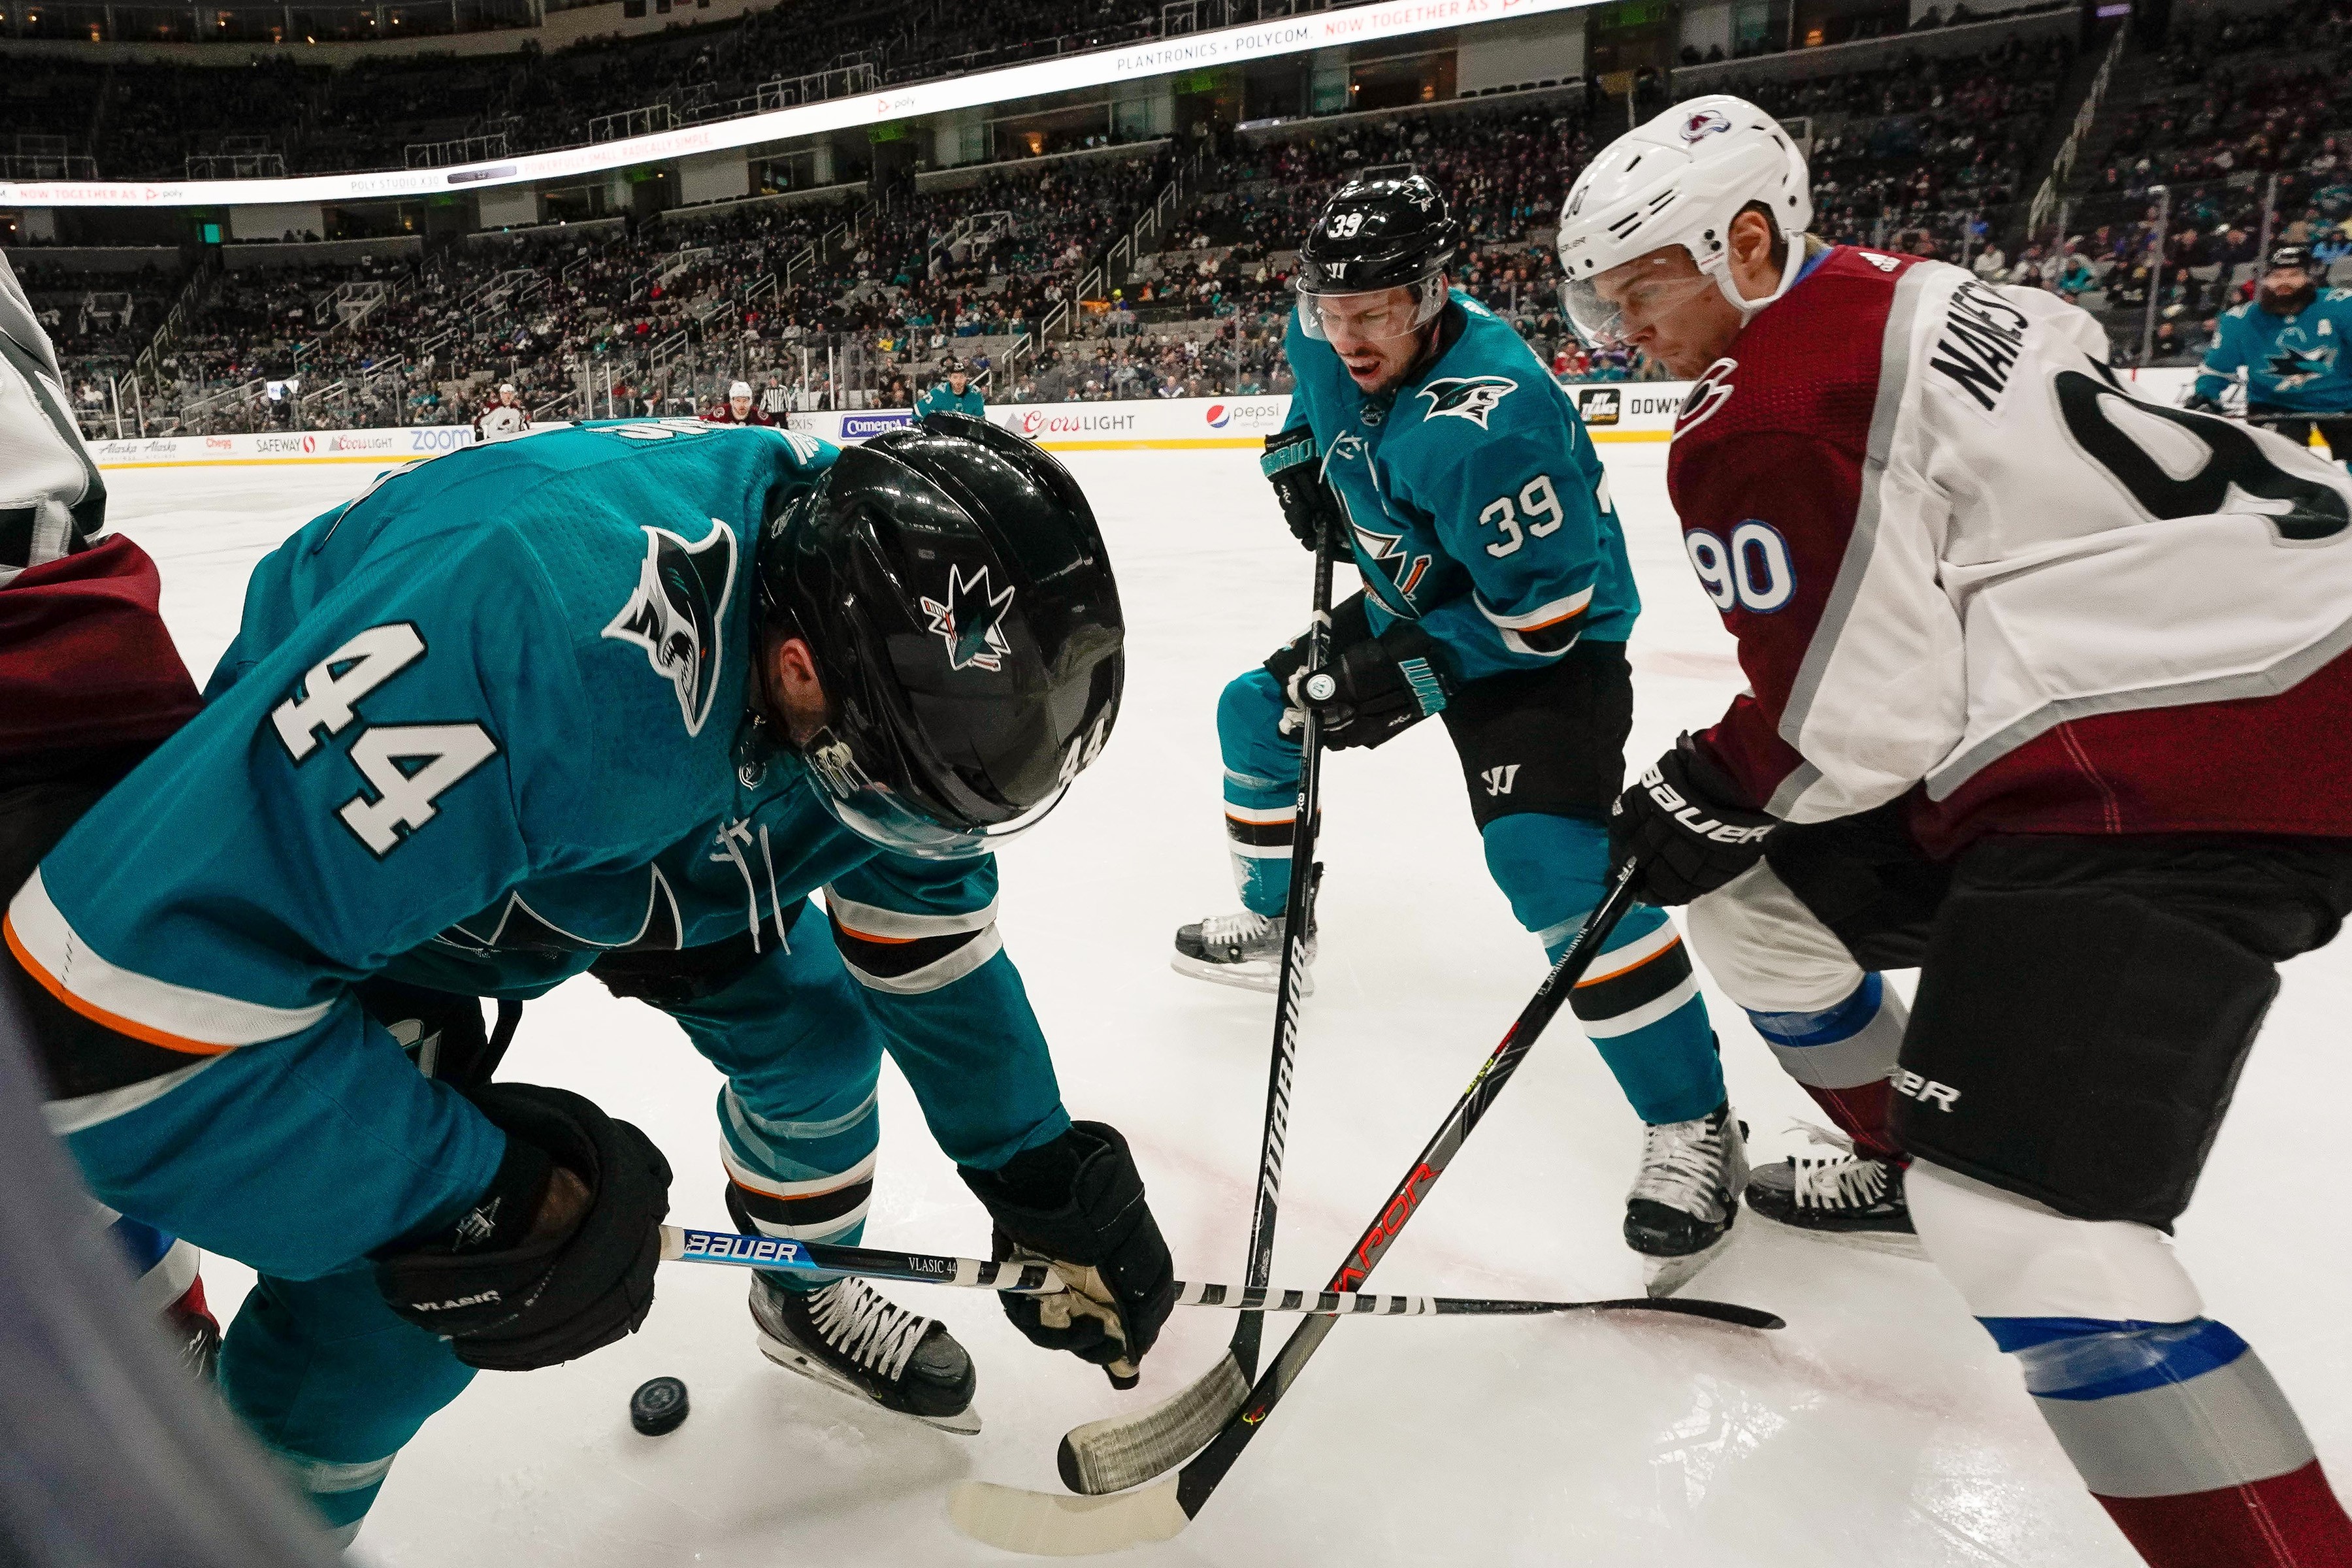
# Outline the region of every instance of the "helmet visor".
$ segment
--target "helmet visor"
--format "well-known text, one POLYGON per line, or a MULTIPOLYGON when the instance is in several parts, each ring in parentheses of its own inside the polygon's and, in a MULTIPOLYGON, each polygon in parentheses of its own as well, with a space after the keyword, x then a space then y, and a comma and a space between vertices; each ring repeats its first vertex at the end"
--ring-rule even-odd
POLYGON ((1034 807, 1006 822, 986 826, 945 823, 922 809, 915 801, 871 777, 858 762, 851 747, 830 728, 821 731, 800 750, 814 791, 825 811, 856 836, 883 849, 930 861, 963 860, 982 855, 1031 829, 1058 805, 1067 793, 1066 782, 1034 807))
POLYGON ((1302 331, 1310 338, 1323 342, 1382 342, 1406 338, 1421 331, 1444 310, 1449 297, 1437 274, 1410 285, 1357 293, 1310 292, 1302 277, 1297 285, 1297 317, 1302 331))
POLYGON ((1628 347, 1638 333, 1659 326, 1719 288, 1714 279, 1698 268, 1685 249, 1673 245, 1637 258, 1589 278, 1570 280, 1561 286, 1562 310, 1580 339, 1591 351, 1628 347))

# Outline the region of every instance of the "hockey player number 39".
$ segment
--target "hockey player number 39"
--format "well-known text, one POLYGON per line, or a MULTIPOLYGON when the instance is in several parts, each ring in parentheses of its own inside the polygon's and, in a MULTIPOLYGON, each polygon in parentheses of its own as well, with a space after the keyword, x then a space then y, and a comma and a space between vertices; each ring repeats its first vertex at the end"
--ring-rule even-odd
POLYGON ((1522 547, 1526 536, 1545 537, 1558 530, 1564 523, 1564 514, 1549 475, 1538 475, 1519 490, 1516 508, 1510 495, 1500 496, 1479 511, 1479 524, 1497 526, 1503 532, 1502 540, 1484 546, 1488 555, 1498 558, 1511 555, 1522 547), (1522 512, 1530 519, 1548 518, 1546 521, 1530 521, 1523 531, 1519 520, 1522 512))
MULTIPOLYGON (((497 752, 497 745, 478 723, 368 725, 353 739, 349 756, 377 798, 356 795, 337 808, 337 816, 373 853, 381 858, 436 816, 436 798, 497 752)), ((373 626, 356 635, 306 673, 296 691, 270 711, 270 720, 291 761, 299 765, 317 751, 321 737, 337 736, 357 718, 356 702, 425 654, 426 647, 413 624, 400 622, 373 626)))

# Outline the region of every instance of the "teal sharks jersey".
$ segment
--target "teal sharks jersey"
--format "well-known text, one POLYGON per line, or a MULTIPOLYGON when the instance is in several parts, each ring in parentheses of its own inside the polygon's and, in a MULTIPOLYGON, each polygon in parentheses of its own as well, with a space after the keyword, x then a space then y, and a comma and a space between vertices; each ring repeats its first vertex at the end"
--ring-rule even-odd
POLYGON ((2246 374, 2249 402, 2298 412, 2339 413, 2352 410, 2352 363, 2347 363, 2347 334, 2352 334, 2352 289, 2324 289, 2303 310, 2291 316, 2274 315, 2254 301, 2235 306, 2221 317, 2213 344, 2203 359, 2195 389, 2198 395, 2218 400, 2226 383, 2242 368, 2246 374))
MULTIPOLYGON (((375 974, 460 994, 535 996, 614 951, 673 950, 734 939, 758 952, 787 946, 809 894, 824 889, 835 940, 920 1095, 990 1095, 1061 1116, 1042 1037, 993 927, 997 878, 992 858, 935 864, 879 852, 824 812, 798 761, 746 743, 756 534, 776 500, 816 482, 838 452, 813 437, 775 429, 656 421, 592 424, 449 455, 385 477, 361 499, 312 521, 256 568, 239 634, 209 681, 205 709, 67 834, 10 907, 7 931, 20 963, 68 1005, 132 1037, 195 1058, 352 1025, 350 984, 375 974)), ((969 1163, 1009 1157, 1017 1142, 998 1151, 956 1151, 969 1163)))
POLYGON ((932 413, 961 413, 975 418, 986 418, 985 400, 977 387, 969 384, 961 395, 955 394, 944 379, 921 393, 915 401, 913 413, 918 420, 932 413))
POLYGON ((1572 403, 1514 329, 1458 289, 1451 297, 1463 329, 1428 370, 1392 393, 1365 397, 1328 342, 1307 336, 1293 317, 1285 349, 1297 384, 1288 424, 1308 424, 1328 460, 1325 472, 1345 507, 1376 630, 1399 618, 1415 620, 1447 650, 1456 680, 1549 665, 1580 637, 1622 642, 1629 636, 1640 605, 1606 476, 1572 403))

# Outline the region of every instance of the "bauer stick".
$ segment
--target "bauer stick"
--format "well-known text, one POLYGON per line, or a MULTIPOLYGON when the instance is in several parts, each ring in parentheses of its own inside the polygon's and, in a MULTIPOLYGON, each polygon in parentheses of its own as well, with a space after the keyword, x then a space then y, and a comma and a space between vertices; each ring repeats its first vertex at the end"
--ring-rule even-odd
MULTIPOLYGON (((1001 1549, 1036 1555, 1087 1555, 1172 1538, 1191 1523, 1339 1320, 1335 1315, 1314 1315, 1299 1325, 1232 1416, 1177 1475, 1150 1487, 1114 1497, 1065 1497, 975 1481, 961 1483, 950 1495, 950 1518, 964 1534, 1001 1549)), ((1384 1256, 1580 979, 1633 900, 1640 863, 1629 863, 1489 1057, 1333 1277, 1332 1289, 1345 1290, 1363 1281, 1384 1256)), ((1139 1457, 1139 1465, 1160 1458, 1154 1454, 1139 1457)))
MULTIPOLYGON (((661 1260, 730 1265, 829 1279, 847 1275, 1022 1294, 1048 1294, 1067 1288, 1051 1266, 808 1243, 761 1236, 662 1226, 661 1260)), ((1772 1314, 1727 1303, 1643 1298, 1620 1300, 1559 1301, 1247 1288, 1178 1280, 1175 1305, 1228 1309, 1244 1312, 1318 1313, 1387 1317, 1463 1316, 1521 1316, 1587 1311, 1664 1310, 1766 1330, 1785 1326, 1772 1314)))
MULTIPOLYGON (((1289 1100, 1297 1054, 1307 940, 1321 872, 1313 857, 1319 803, 1322 729, 1319 712, 1310 704, 1302 710, 1300 780, 1295 804, 1294 843, 1259 1164, 1246 1253, 1245 1290, 1263 1290, 1270 1277, 1289 1100)), ((1244 1309, 1223 1358, 1180 1393, 1135 1415, 1087 1423, 1066 1435, 1056 1457, 1061 1475, 1073 1490, 1104 1492, 1137 1485, 1206 1443, 1241 1406, 1255 1373, 1263 1331, 1255 1309, 1244 1309)), ((1310 701, 1320 700, 1312 683, 1321 679, 1328 698, 1334 544, 1331 527, 1326 526, 1316 551, 1311 616, 1301 679, 1310 701)), ((1330 458, 1328 452, 1317 479, 1321 484, 1330 458)))

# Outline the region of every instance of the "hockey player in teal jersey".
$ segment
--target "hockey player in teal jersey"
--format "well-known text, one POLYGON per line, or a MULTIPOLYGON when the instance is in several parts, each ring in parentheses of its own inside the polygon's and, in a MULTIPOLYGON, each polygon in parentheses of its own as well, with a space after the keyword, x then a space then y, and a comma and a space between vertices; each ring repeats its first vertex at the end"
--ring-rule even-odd
MULTIPOLYGON (((1624 647, 1640 605, 1602 467, 1571 404, 1513 329, 1446 282, 1455 229, 1436 186, 1420 174, 1355 181, 1331 198, 1300 250, 1298 303, 1285 347, 1297 384, 1286 428, 1267 441, 1264 464, 1294 532, 1311 549, 1323 530, 1343 530, 1366 591, 1334 609, 1330 660, 1338 691, 1319 707, 1330 748, 1372 747, 1439 713, 1454 742, 1490 871, 1520 921, 1556 959, 1601 896, 1608 866, 1606 816, 1621 785, 1633 695, 1624 647)), ((1679 1287, 1727 1236, 1746 1174, 1742 1142, 1687 955, 1664 911, 1639 906, 1622 921, 1570 1005, 1647 1128, 1642 1164, 1629 1199, 1624 1232, 1660 1294, 1679 1287)), ((1304 637, 1227 685, 1218 709, 1228 836, 1244 910, 1179 929, 1173 962, 1180 973, 1270 990, 1277 984, 1296 812, 1304 637)))
POLYGON ((2347 359, 2347 336, 2352 336, 2352 289, 2320 289, 2311 250, 2302 245, 2281 245, 2271 250, 2256 299, 2224 312, 2194 385, 2189 406, 2219 412, 2224 389, 2242 373, 2246 381, 2247 418, 2303 444, 2316 426, 2336 459, 2352 468, 2352 359, 2347 359))
MULTIPOLYGON (((649 1307, 670 1171, 638 1131, 563 1090, 485 1081, 497 1051, 476 998, 528 999, 582 972, 669 1013, 726 1078, 717 1103, 727 1204, 740 1226, 810 1240, 856 1241, 873 1180, 879 1057, 897 1059, 936 1138, 993 1219, 997 1246, 1061 1260, 1089 1293, 1006 1309, 1031 1339, 1100 1363, 1125 1387, 1171 1305, 1172 1273, 1123 1140, 1064 1110, 1045 1042, 996 931, 992 845, 1047 812, 1109 737, 1123 673, 1118 591, 1086 498, 1055 462, 1010 433, 949 415, 849 451, 797 434, 679 421, 586 426, 432 460, 310 523, 259 564, 203 710, 79 820, 8 904, 5 966, 33 1016, 58 1128, 103 1203, 257 1268, 261 1279, 226 1338, 219 1371, 226 1398, 302 1479, 332 1525, 355 1531, 400 1447, 480 1368, 523 1370, 583 1354, 635 1329, 649 1307)), ((952 1432, 976 1430, 971 1362, 947 1331, 851 1279, 812 1291, 761 1274, 751 1289, 761 1348, 779 1364, 952 1432)))
POLYGON ((968 384, 969 371, 961 361, 950 358, 947 363, 940 378, 916 399, 915 411, 918 417, 933 413, 961 413, 975 418, 985 418, 985 401, 979 390, 968 384))

